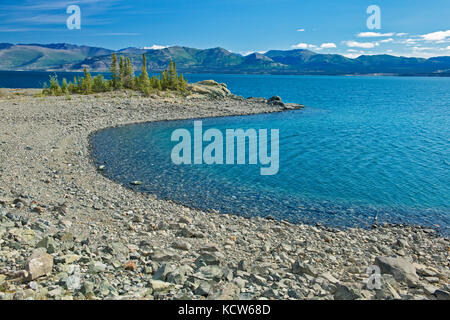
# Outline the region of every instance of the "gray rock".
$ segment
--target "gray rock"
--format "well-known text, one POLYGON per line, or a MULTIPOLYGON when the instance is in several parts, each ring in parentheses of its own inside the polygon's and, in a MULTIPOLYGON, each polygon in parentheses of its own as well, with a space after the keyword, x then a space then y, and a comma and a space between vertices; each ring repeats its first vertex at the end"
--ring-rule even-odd
POLYGON ((204 296, 208 296, 211 290, 211 284, 207 281, 202 281, 199 286, 198 286, 194 292, 197 295, 204 296))
POLYGON ((172 285, 174 284, 158 280, 153 280, 153 279, 149 281, 150 288, 154 291, 152 292, 160 292, 167 291, 174 286, 172 285))
POLYGON ((279 296, 279 292, 276 290, 271 288, 266 290, 262 293, 263 298, 264 297, 270 299, 275 299, 279 296))
POLYGON ((160 280, 165 281, 168 273, 174 271, 175 267, 169 264, 163 264, 155 273, 153 276, 153 279, 156 280, 160 280))
POLYGON ((112 255, 117 256, 115 257, 121 261, 127 260, 129 252, 129 249, 123 244, 119 242, 116 242, 109 245, 106 247, 105 246, 104 252, 108 253, 112 255))
POLYGON ((106 265, 99 261, 95 261, 91 263, 89 268, 89 272, 94 273, 101 273, 105 271, 106 269, 106 265))
POLYGON ((434 294, 438 300, 450 300, 450 293, 446 291, 438 289, 439 290, 435 290, 434 294))
POLYGON ((380 267, 381 273, 385 273, 393 275, 397 281, 404 282, 408 284, 408 286, 413 287, 417 286, 419 279, 416 273, 416 270, 413 264, 403 258, 385 257, 377 257, 374 263, 380 267))
POLYGON ((328 272, 326 272, 321 274, 320 273, 320 277, 327 280, 329 282, 333 284, 335 284, 339 282, 339 280, 338 280, 328 272))
POLYGON ((172 243, 172 248, 188 251, 189 251, 192 246, 187 242, 185 241, 179 240, 177 240, 172 243))
POLYGON ((160 262, 179 261, 180 257, 176 254, 175 253, 161 250, 155 250, 151 255, 151 259, 155 261, 160 262))
POLYGON ((82 293, 86 295, 90 294, 94 292, 94 283, 88 281, 84 281, 81 288, 82 293))
POLYGON ((197 266, 214 265, 220 265, 223 258, 223 255, 220 254, 216 252, 217 253, 212 253, 206 252, 204 253, 203 253, 197 258, 195 262, 197 266))
POLYGON ((306 274, 314 277, 317 276, 318 272, 315 268, 308 264, 303 263, 299 261, 296 261, 292 266, 292 272, 295 274, 300 274, 298 275, 306 274))
POLYGON ((186 280, 186 279, 185 275, 181 272, 177 270, 178 271, 169 272, 166 277, 166 281, 171 283, 176 284, 182 285, 186 280))
POLYGON ((26 269, 28 273, 28 280, 34 280, 38 278, 43 276, 48 275, 52 272, 53 264, 53 257, 46 253, 41 253, 31 257, 27 264, 26 269))
POLYGON ((45 237, 39 241, 36 247, 39 248, 44 248, 46 249, 47 253, 51 254, 57 252, 58 250, 58 245, 56 241, 52 238, 47 236, 45 237))
POLYGON ((426 280, 430 283, 437 283, 439 282, 439 278, 437 277, 425 277, 426 280))
POLYGON ((240 260, 238 264, 238 270, 245 271, 247 272, 250 268, 249 262, 245 260, 240 260))
POLYGON ((80 289, 81 287, 81 280, 79 276, 77 275, 71 275, 73 276, 69 276, 66 280, 66 286, 67 290, 72 291, 72 292, 80 289))
POLYGON ((396 245, 401 248, 405 248, 408 247, 408 242, 404 239, 400 239, 402 238, 398 239, 396 245))
POLYGON ((220 281, 223 275, 223 271, 219 266, 215 265, 208 265, 199 268, 195 275, 199 277, 199 278, 212 280, 216 281, 220 281))
POLYGON ((221 283, 213 286, 208 296, 209 301, 210 300, 235 300, 239 298, 239 296, 240 290, 238 286, 232 283, 221 283))
POLYGON ((350 284, 343 283, 340 283, 336 284, 336 291, 334 294, 334 299, 337 300, 354 300, 362 298, 362 297, 361 293, 359 289, 354 287, 350 284))
POLYGON ((184 227, 176 234, 179 236, 187 238, 203 238, 206 236, 201 232, 188 227, 184 227))

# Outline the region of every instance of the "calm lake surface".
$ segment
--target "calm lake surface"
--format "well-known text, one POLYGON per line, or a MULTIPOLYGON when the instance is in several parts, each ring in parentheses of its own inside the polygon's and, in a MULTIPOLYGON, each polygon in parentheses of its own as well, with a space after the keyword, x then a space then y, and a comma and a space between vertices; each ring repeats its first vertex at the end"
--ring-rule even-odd
MULTIPOLYGON (((356 77, 240 75, 186 75, 190 82, 207 79, 226 83, 233 93, 247 97, 251 96, 268 97, 279 94, 284 101, 302 103, 308 107, 303 110, 265 115, 203 119, 203 129, 217 128, 224 132, 229 128, 280 129, 280 169, 278 175, 261 177, 258 165, 174 165, 171 161, 171 150, 177 144, 170 139, 173 130, 184 127, 192 132, 193 120, 173 121, 133 125, 100 131, 91 138, 92 154, 97 164, 106 164, 105 174, 112 179, 128 186, 130 181, 141 180, 143 184, 132 188, 197 208, 249 216, 269 216, 294 222, 315 223, 339 227, 370 226, 377 215, 379 222, 418 224, 437 227, 446 234, 450 230, 450 78, 356 77)), ((20 87, 21 81, 9 75, 10 87, 20 87)), ((0 72, 0 86, 5 87, 5 74, 0 72)), ((39 73, 33 81, 40 77, 46 82, 49 74, 39 73)), ((23 87, 34 87, 27 82, 23 87)))

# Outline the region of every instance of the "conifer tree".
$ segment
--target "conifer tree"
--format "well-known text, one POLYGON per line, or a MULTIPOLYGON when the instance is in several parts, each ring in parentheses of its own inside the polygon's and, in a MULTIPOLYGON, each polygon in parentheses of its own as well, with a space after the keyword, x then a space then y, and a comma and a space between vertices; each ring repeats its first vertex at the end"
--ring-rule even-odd
POLYGON ((86 68, 84 68, 84 76, 82 88, 84 94, 88 94, 92 93, 92 86, 93 86, 91 74, 88 72, 86 68))
POLYGON ((124 83, 125 75, 125 64, 123 56, 120 56, 119 69, 119 88, 122 88, 124 83))
POLYGON ((161 86, 162 90, 164 90, 168 89, 170 85, 169 80, 169 73, 167 69, 165 71, 161 72, 161 78, 160 83, 161 81, 161 86))
POLYGON ((58 78, 56 74, 52 75, 54 76, 50 76, 50 82, 49 86, 47 90, 47 93, 50 94, 57 96, 61 94, 62 93, 61 88, 59 85, 58 78))
POLYGON ((185 91, 187 86, 187 82, 184 78, 183 73, 182 75, 182 72, 178 78, 178 87, 181 91, 185 91))
POLYGON ((177 86, 177 78, 176 67, 175 63, 171 60, 169 65, 169 69, 168 74, 169 72, 169 79, 168 77, 169 83, 168 85, 170 89, 175 90, 176 90, 177 86))
POLYGON ((111 83, 113 89, 118 89, 119 87, 119 77, 117 67, 117 57, 116 53, 113 53, 112 56, 110 68, 110 70, 112 77, 111 83))
POLYGON ((124 76, 123 83, 124 87, 129 89, 133 89, 134 82, 133 81, 133 76, 134 72, 133 67, 131 61, 129 57, 128 56, 125 60, 124 65, 124 76))
POLYGON ((149 76, 147 70, 147 62, 145 53, 143 53, 143 65, 141 71, 140 79, 141 85, 142 87, 146 87, 150 85, 150 81, 149 76))
POLYGON ((61 89, 63 94, 68 94, 69 92, 69 88, 66 78, 63 78, 62 85, 61 84, 61 89))

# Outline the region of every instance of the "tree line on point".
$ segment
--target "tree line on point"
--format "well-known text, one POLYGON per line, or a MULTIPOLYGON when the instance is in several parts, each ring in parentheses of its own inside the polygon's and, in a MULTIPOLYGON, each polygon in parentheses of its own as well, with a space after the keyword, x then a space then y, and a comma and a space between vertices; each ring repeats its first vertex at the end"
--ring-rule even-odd
POLYGON ((150 96, 152 92, 169 90, 179 92, 185 92, 188 84, 182 74, 178 74, 176 68, 176 62, 170 61, 168 68, 160 73, 159 77, 155 76, 149 77, 147 69, 147 62, 145 52, 143 55, 143 65, 141 69, 141 73, 137 76, 135 74, 133 66, 129 57, 125 58, 121 56, 119 62, 116 53, 113 53, 110 67, 111 79, 107 80, 100 74, 94 77, 84 67, 84 77, 74 77, 73 82, 69 82, 64 78, 60 86, 57 75, 50 75, 49 84, 45 83, 42 93, 44 95, 54 95, 87 94, 116 91, 124 89, 128 89, 141 92, 146 96, 150 96))

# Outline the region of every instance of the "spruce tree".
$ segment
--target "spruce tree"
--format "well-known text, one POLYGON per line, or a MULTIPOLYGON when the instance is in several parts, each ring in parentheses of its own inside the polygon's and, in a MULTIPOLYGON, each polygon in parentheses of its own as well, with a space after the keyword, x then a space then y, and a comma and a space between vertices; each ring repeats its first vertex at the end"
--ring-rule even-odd
POLYGON ((143 64, 140 77, 141 87, 145 88, 145 87, 149 86, 150 82, 149 76, 147 70, 147 62, 145 53, 143 53, 143 64))
POLYGON ((178 86, 179 90, 184 91, 185 91, 187 86, 187 82, 184 78, 182 72, 178 78, 178 86))
POLYGON ((168 74, 169 72, 168 78, 169 84, 168 82, 168 87, 173 90, 176 90, 177 88, 177 81, 178 83, 176 68, 176 63, 171 60, 169 65, 169 69, 168 74))
POLYGON ((123 83, 125 88, 132 89, 134 84, 133 79, 134 70, 130 59, 128 56, 125 61, 124 70, 124 79, 123 83))
POLYGON ((119 88, 122 88, 124 83, 125 75, 125 65, 123 56, 120 56, 119 69, 119 88))
POLYGON ((112 82, 112 88, 114 89, 118 89, 119 85, 119 77, 117 67, 117 57, 116 53, 113 53, 112 56, 110 68, 110 70, 112 77, 111 84, 112 82))
POLYGON ((63 78, 62 85, 61 84, 61 89, 63 94, 69 94, 69 88, 68 83, 66 79, 67 78, 63 78))
POLYGON ((86 70, 88 69, 84 68, 84 74, 85 76, 83 80, 83 92, 84 94, 88 94, 92 93, 92 88, 93 84, 91 74, 86 70))

